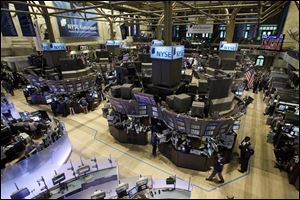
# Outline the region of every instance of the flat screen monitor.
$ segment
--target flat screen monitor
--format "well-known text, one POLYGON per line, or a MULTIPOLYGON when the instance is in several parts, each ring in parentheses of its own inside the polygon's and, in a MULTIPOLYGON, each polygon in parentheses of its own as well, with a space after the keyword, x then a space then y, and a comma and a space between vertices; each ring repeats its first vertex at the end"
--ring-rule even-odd
POLYGON ((280 104, 278 108, 278 110, 284 112, 286 108, 286 106, 281 104, 280 104))
POLYGON ((130 199, 131 198, 136 195, 138 191, 137 187, 134 187, 128 191, 128 195, 130 199))
POLYGON ((279 34, 281 35, 263 35, 262 38, 262 42, 260 46, 261 49, 270 50, 280 51, 282 49, 282 45, 284 40, 284 36, 286 36, 283 34, 279 34))
POLYGON ((21 189, 17 191, 12 194, 11 194, 10 198, 11 196, 11 199, 23 199, 28 196, 30 195, 30 190, 29 192, 28 188, 25 188, 21 189))
POLYGON ((52 178, 52 181, 53 185, 59 184, 60 183, 66 179, 65 174, 63 173, 59 174, 58 174, 52 178))
POLYGON ((80 167, 77 169, 78 176, 79 175, 81 175, 86 173, 90 171, 90 166, 89 165, 85 165, 80 167))
POLYGON ((156 106, 156 102, 153 95, 149 95, 144 93, 134 93, 135 98, 138 103, 141 104, 152 105, 156 106))

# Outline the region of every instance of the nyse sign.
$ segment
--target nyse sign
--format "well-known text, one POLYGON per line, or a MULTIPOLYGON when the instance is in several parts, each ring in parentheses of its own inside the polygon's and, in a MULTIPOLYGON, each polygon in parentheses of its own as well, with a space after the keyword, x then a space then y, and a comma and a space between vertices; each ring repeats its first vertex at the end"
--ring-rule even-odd
POLYGON ((237 51, 238 49, 238 43, 228 43, 225 41, 221 41, 223 42, 220 42, 219 50, 228 51, 237 51))
POLYGON ((114 40, 107 40, 106 42, 106 46, 120 46, 121 42, 122 41, 114 40))
POLYGON ((184 55, 184 46, 151 46, 151 58, 158 59, 174 60, 177 59, 182 58, 184 55))
POLYGON ((66 50, 65 44, 63 43, 43 43, 42 46, 43 51, 53 51, 62 50, 66 50))

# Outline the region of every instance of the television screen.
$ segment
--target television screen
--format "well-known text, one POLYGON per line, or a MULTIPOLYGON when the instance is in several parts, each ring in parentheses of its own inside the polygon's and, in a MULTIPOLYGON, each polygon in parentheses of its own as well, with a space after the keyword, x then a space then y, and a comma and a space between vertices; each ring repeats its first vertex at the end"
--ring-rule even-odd
POLYGON ((152 105, 156 106, 156 102, 153 95, 151 95, 143 93, 134 93, 135 98, 139 104, 152 105))
POLYGON ((282 49, 282 45, 284 40, 284 34, 280 34, 279 36, 273 35, 263 35, 262 38, 262 42, 260 48, 262 49, 269 50, 273 50, 280 51, 282 49))
POLYGON ((278 110, 281 111, 285 111, 286 106, 284 105, 279 105, 278 110))
POLYGON ((134 187, 128 191, 129 198, 133 197, 137 192, 138 192, 137 187, 134 187))
POLYGON ((66 179, 65 175, 66 174, 62 173, 57 175, 53 178, 52 179, 53 185, 54 185, 58 184, 66 179))

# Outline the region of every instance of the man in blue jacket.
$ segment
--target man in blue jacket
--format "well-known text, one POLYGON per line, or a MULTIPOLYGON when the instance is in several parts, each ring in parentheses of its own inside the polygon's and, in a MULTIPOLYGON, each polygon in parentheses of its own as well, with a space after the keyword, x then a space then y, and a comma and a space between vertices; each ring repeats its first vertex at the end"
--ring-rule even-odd
POLYGON ((222 175, 223 168, 224 164, 224 159, 221 153, 218 153, 217 156, 217 162, 215 163, 213 171, 211 175, 205 180, 212 181, 213 177, 214 178, 217 173, 218 175, 218 176, 220 180, 220 181, 217 182, 220 183, 224 183, 224 179, 222 175))

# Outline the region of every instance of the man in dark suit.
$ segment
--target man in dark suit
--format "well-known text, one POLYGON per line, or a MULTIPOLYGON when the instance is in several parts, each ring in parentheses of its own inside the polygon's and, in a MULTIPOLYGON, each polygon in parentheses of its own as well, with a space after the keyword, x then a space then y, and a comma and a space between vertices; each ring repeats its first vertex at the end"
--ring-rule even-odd
POLYGON ((217 162, 215 163, 213 171, 211 175, 205 180, 212 181, 213 177, 214 178, 216 174, 218 174, 220 181, 217 182, 221 184, 224 183, 224 179, 222 175, 223 168, 224 164, 224 159, 221 153, 218 153, 217 156, 217 162))
POLYGON ((239 171, 242 173, 243 173, 247 172, 248 168, 248 163, 251 156, 252 155, 254 154, 254 151, 252 147, 251 148, 250 137, 246 136, 244 140, 243 140, 239 146, 240 150, 240 154, 241 168, 239 171))

